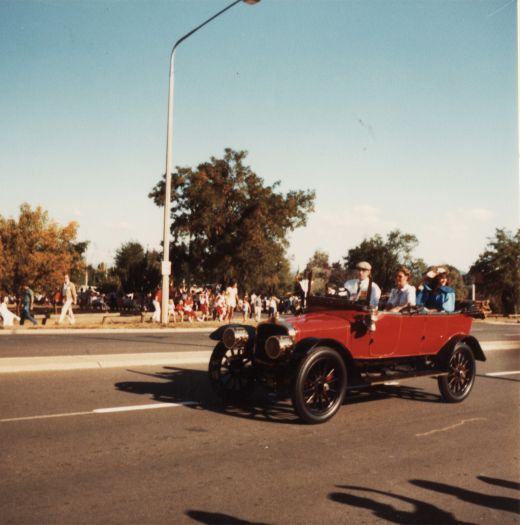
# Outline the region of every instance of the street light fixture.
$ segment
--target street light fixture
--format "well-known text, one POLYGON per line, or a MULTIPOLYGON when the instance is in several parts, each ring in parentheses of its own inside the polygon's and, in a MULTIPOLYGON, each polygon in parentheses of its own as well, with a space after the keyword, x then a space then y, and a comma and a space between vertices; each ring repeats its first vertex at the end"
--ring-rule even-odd
POLYGON ((174 45, 171 53, 169 75, 168 113, 167 122, 166 167, 165 195, 164 204, 163 248, 162 275, 162 290, 161 313, 161 320, 162 324, 168 324, 169 283, 171 271, 171 263, 169 260, 169 247, 171 199, 171 173, 172 159, 173 115, 174 83, 174 73, 175 51, 180 44, 194 33, 235 5, 241 2, 251 5, 257 4, 260 0, 236 0, 229 5, 180 38, 174 45))

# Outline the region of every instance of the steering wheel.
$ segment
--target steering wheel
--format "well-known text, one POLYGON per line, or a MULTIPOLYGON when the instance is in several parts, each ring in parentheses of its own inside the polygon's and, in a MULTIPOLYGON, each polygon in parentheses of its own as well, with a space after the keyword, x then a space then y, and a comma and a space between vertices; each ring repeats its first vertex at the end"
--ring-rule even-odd
POLYGON ((416 305, 409 305, 404 308, 400 310, 401 313, 411 315, 415 315, 419 313, 421 309, 422 308, 416 305))

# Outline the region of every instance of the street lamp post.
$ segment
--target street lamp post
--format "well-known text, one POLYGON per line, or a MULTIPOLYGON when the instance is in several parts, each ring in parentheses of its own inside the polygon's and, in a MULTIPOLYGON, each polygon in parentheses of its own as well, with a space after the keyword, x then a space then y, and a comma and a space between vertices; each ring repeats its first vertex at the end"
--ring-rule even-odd
POLYGON ((241 2, 251 5, 258 3, 261 0, 235 0, 235 1, 180 38, 174 45, 171 53, 169 75, 168 113, 167 122, 166 159, 166 172, 164 210, 163 237, 162 285, 161 318, 162 325, 168 323, 169 284, 171 271, 171 263, 169 260, 169 251, 171 186, 172 148, 173 126, 174 77, 174 71, 175 53, 178 46, 185 40, 217 17, 235 5, 241 2))

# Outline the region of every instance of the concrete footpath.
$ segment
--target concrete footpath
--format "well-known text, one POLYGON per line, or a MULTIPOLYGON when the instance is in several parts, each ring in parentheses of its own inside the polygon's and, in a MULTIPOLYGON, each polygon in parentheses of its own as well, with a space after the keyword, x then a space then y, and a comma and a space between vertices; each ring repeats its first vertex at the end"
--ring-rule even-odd
MULTIPOLYGON (((202 350, 201 351, 171 352, 152 352, 92 355, 64 355, 52 356, 8 357, 0 358, 0 374, 9 373, 97 369, 113 368, 135 366, 177 365, 194 364, 207 364, 212 351, 202 350)), ((40 330, 36 329, 17 329, 0 331, 0 346, 1 344, 1 336, 13 335, 20 337, 56 335, 95 334, 155 334, 210 333, 215 330, 215 326, 200 328, 106 328, 100 329, 84 328, 65 328, 40 330)))

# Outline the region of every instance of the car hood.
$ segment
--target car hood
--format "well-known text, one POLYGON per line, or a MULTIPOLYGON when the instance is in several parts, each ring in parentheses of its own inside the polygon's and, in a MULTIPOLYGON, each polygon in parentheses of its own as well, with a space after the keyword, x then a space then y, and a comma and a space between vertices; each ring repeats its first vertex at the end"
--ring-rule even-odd
POLYGON ((347 312, 343 311, 339 312, 330 311, 326 312, 318 312, 285 318, 285 322, 294 328, 296 342, 310 336, 327 339, 335 339, 346 345, 350 332, 350 322, 354 319, 354 315, 359 315, 359 312, 347 312))

